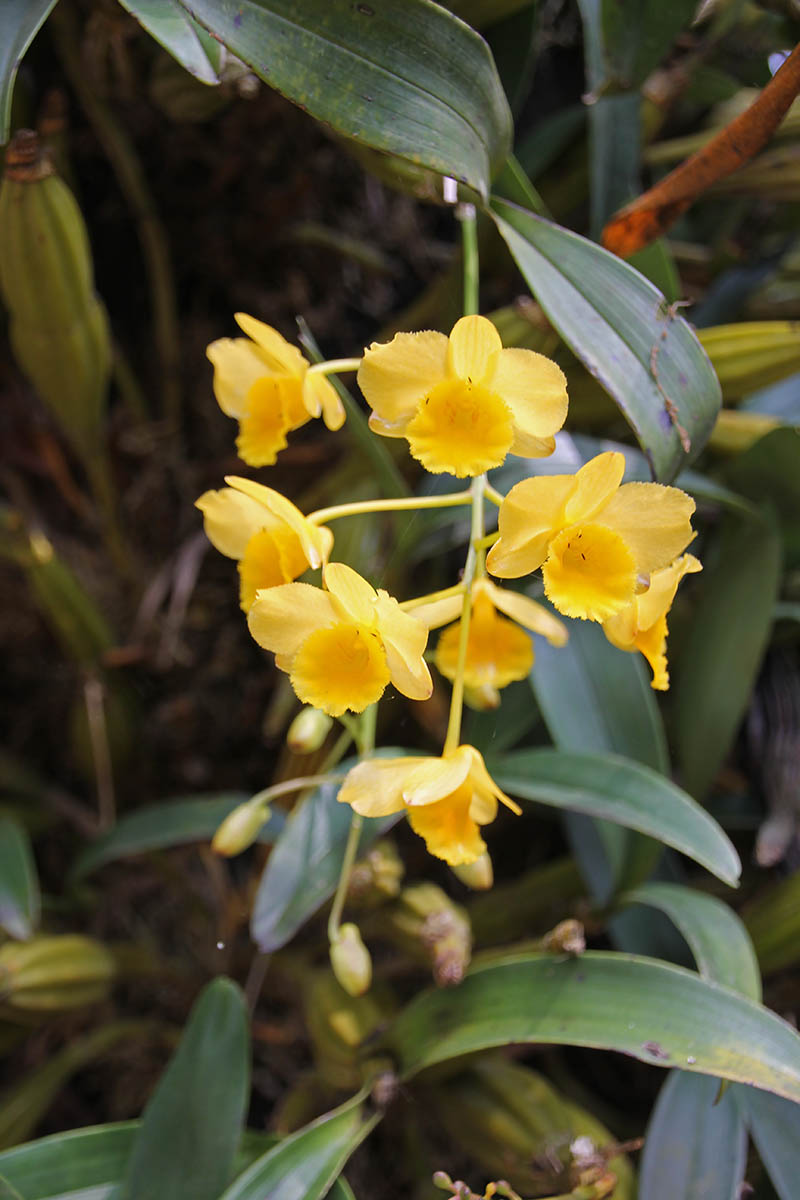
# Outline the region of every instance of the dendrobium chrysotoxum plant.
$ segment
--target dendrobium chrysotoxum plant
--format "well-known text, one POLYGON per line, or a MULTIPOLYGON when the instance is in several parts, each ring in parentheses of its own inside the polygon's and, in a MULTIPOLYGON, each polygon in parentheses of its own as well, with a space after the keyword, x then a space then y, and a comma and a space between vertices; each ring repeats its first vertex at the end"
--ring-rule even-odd
MULTIPOLYGON (((349 990, 362 990, 370 972, 358 965, 366 954, 354 926, 339 923, 362 818, 404 812, 432 854, 460 869, 488 855, 482 829, 494 820, 500 803, 517 813, 520 809, 493 781, 477 748, 461 743, 462 706, 497 707, 503 687, 527 676, 533 662, 532 630, 557 647, 567 642, 568 628, 546 606, 491 579, 516 580, 539 571, 552 608, 568 618, 598 622, 615 647, 644 654, 652 671, 652 688, 667 689, 667 616, 682 577, 702 568, 691 554, 693 500, 678 488, 643 482, 623 483, 625 460, 621 452, 602 453, 570 475, 533 475, 502 495, 489 484, 485 472, 502 464, 509 453, 528 458, 550 456, 567 413, 567 381, 556 363, 528 349, 504 348, 492 322, 476 313, 477 281, 465 285, 467 312, 447 335, 432 331, 397 334, 388 344, 373 343, 361 357, 311 364, 273 329, 248 315, 235 316, 246 337, 216 340, 208 349, 219 407, 239 421, 238 452, 251 467, 272 464, 290 432, 319 415, 332 430, 344 423, 344 409, 328 375, 353 370, 370 411, 369 426, 377 436, 407 439, 410 454, 430 473, 446 473, 472 481, 463 491, 434 496, 344 503, 304 515, 283 495, 255 481, 229 476, 226 489, 206 492, 198 501, 211 543, 238 563, 241 603, 255 641, 272 653, 301 702, 346 725, 333 756, 340 759, 352 733, 361 758, 340 783, 339 800, 353 809, 350 839, 329 925, 336 974, 349 990), (471 532, 462 579, 436 594, 395 598, 335 558, 334 522, 350 514, 460 505, 471 508, 471 532), (440 756, 373 758, 376 706, 389 683, 411 700, 425 701, 433 690, 425 655, 429 630, 442 629, 431 661, 452 686, 449 721, 440 756), (486 505, 497 510, 497 532, 486 531, 486 505), (299 580, 309 569, 322 573, 313 583, 299 580)), ((264 818, 271 788, 228 817, 215 838, 216 848, 233 854, 251 842, 264 818)))

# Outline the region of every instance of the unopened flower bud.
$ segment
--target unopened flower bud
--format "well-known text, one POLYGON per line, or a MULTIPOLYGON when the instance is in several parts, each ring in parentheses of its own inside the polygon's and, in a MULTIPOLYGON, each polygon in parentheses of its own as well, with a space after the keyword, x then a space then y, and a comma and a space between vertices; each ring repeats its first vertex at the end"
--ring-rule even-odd
POLYGON ((387 840, 381 840, 372 847, 365 857, 355 864, 351 873, 347 897, 348 905, 354 904, 361 908, 373 908, 399 895, 404 872, 404 864, 393 844, 387 840))
POLYGON ((565 919, 545 935, 542 939, 542 948, 548 951, 576 956, 584 953, 586 948, 585 933, 582 923, 575 919, 565 919))
POLYGON ((10 1009, 34 1012, 58 1011, 95 1003, 106 998, 116 972, 116 964, 112 955, 102 943, 82 935, 36 936, 25 942, 7 942, 0 949, 0 1001, 10 1009))
POLYGON ((317 709, 310 707, 304 707, 293 720, 289 728, 286 739, 289 749, 296 754, 311 754, 317 751, 323 744, 333 724, 333 719, 328 715, 317 709))
POLYGON ((369 989, 372 977, 372 964, 370 954, 363 942, 358 926, 352 923, 344 923, 339 929, 335 939, 330 946, 330 961, 335 976, 343 989, 351 996, 360 996, 369 989))
POLYGON ((260 802, 247 801, 232 810, 219 826, 212 840, 211 847, 214 852, 225 857, 231 857, 241 853, 253 844, 270 815, 269 807, 260 802))
POLYGON ((489 683, 477 687, 473 686, 465 686, 464 698, 467 705, 475 711, 488 711, 496 709, 500 706, 501 700, 499 691, 489 683))
POLYGON ((447 896, 442 889, 430 882, 409 886, 403 891, 398 908, 392 913, 391 930, 410 953, 417 953, 431 965, 435 983, 440 986, 451 986, 460 982, 470 961, 472 940, 471 928, 467 912, 447 896))
POLYGON ((454 875, 463 883, 472 890, 489 890, 493 884, 493 871, 492 862, 488 852, 484 852, 478 859, 471 863, 450 867, 454 875))

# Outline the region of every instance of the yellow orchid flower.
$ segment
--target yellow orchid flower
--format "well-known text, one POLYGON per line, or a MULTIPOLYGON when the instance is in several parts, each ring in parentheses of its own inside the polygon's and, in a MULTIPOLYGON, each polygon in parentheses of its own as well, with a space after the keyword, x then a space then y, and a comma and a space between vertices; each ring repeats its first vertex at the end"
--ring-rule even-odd
POLYGON ((438 332, 398 333, 389 344, 373 343, 366 351, 358 372, 358 383, 373 412, 368 423, 375 432, 386 436, 407 438, 411 454, 431 473, 449 472, 459 477, 475 476, 501 464, 509 452, 528 457, 552 454, 555 434, 563 424, 567 410, 566 377, 557 365, 540 354, 523 348, 504 348, 494 324, 480 315, 460 318, 448 337, 438 332))
MULTIPOLYGON (((501 589, 484 576, 475 581, 472 587, 472 609, 468 636, 464 676, 466 698, 473 708, 485 709, 497 707, 500 703, 499 690, 514 681, 524 679, 530 671, 534 660, 533 642, 524 629, 544 635, 552 645, 563 646, 569 638, 565 626, 542 605, 523 595, 501 589)), ((434 658, 435 665, 442 675, 453 682, 456 678, 461 624, 462 596, 456 595, 442 600, 412 607, 412 614, 430 629, 456 621, 440 635, 434 658)))
POLYGON ((345 420, 344 409, 334 388, 321 372, 313 370, 298 349, 290 344, 273 327, 239 312, 234 318, 248 337, 218 339, 207 347, 207 356, 214 367, 214 392, 222 412, 239 420, 239 434, 236 444, 240 457, 252 467, 274 464, 278 452, 286 446, 286 434, 321 414, 328 428, 337 430, 345 420))
POLYGON ((625 463, 622 453, 606 452, 589 461, 574 475, 534 476, 513 487, 501 505, 498 518, 500 537, 487 556, 487 569, 500 578, 516 578, 542 567, 545 591, 554 606, 567 616, 598 621, 607 620, 633 602, 639 580, 670 564, 695 536, 690 524, 695 502, 680 489, 652 483, 636 482, 621 485, 625 463))
POLYGON ((432 681, 423 657, 427 639, 427 628, 401 609, 397 601, 381 588, 377 592, 356 572, 342 563, 330 563, 323 569, 324 590, 302 583, 289 583, 258 592, 248 616, 249 629, 259 645, 275 653, 278 668, 288 673, 298 699, 337 718, 346 711, 361 712, 379 699, 389 682, 410 699, 425 700, 431 695, 432 681))
POLYGON ((651 687, 657 690, 667 690, 669 686, 666 651, 667 629, 667 615, 673 602, 680 581, 686 574, 700 572, 702 564, 692 554, 685 554, 668 567, 653 572, 647 589, 636 596, 631 604, 603 624, 603 630, 608 640, 619 649, 632 652, 640 651, 647 660, 653 673, 651 687))
POLYGON ((455 867, 477 861, 487 850, 479 828, 495 819, 499 800, 518 815, 521 810, 492 780, 478 751, 470 745, 461 745, 451 752, 438 757, 374 758, 361 762, 348 773, 339 792, 338 801, 349 804, 361 816, 382 816, 405 810, 413 830, 425 840, 429 852, 455 867))
POLYGON ((212 544, 223 554, 238 561, 241 607, 247 613, 255 599, 257 591, 290 582, 310 568, 317 568, 327 563, 333 544, 333 534, 327 527, 314 525, 286 498, 274 490, 244 478, 228 476, 228 488, 206 491, 194 504, 203 512, 205 532, 212 544))

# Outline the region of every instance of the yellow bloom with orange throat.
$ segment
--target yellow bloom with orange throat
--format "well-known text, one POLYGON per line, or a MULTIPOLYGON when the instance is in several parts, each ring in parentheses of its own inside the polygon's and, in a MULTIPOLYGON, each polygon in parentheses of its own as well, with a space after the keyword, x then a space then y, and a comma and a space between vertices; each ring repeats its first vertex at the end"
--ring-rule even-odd
POLYGON ((620 649, 632 652, 640 651, 650 665, 653 675, 651 687, 657 690, 667 690, 669 685, 666 651, 667 633, 667 617, 681 579, 687 574, 703 570, 700 562, 692 555, 686 553, 668 567, 652 573, 646 590, 636 596, 630 605, 602 624, 607 640, 620 649))
MULTIPOLYGON (((569 638, 565 626, 542 605, 524 595, 499 588, 485 576, 474 581, 471 591, 472 604, 464 668, 465 695, 471 706, 482 709, 497 707, 500 703, 499 690, 512 682, 526 678, 533 666, 534 652, 532 640, 526 630, 543 635, 555 646, 563 646, 569 638)), ((458 594, 441 600, 413 607, 412 614, 430 629, 456 621, 439 636, 434 659, 436 667, 444 677, 454 682, 457 674, 461 627, 462 596, 458 594)))
POLYGON ((481 316, 465 316, 458 321, 448 337, 439 332, 398 333, 389 344, 373 343, 365 352, 358 374, 358 383, 371 409, 370 428, 383 436, 407 438, 411 454, 431 473, 449 472, 459 477, 475 476, 501 464, 509 452, 528 457, 550 455, 554 450, 554 434, 562 427, 567 411, 566 379, 559 367, 546 357, 524 348, 504 348, 493 323, 481 316))
POLYGON ((518 814, 520 809, 492 780, 478 751, 470 745, 462 745, 440 757, 374 758, 361 762, 349 772, 339 792, 338 801, 350 804, 359 815, 374 817, 405 811, 413 830, 425 840, 429 852, 453 866, 469 864, 479 859, 487 850, 479 828, 495 820, 499 801, 518 814))
POLYGON ((207 491, 195 503, 203 513, 205 532, 211 542, 222 554, 237 560, 240 579, 240 604, 245 613, 249 610, 259 590, 290 582, 310 568, 319 568, 327 562, 333 545, 333 534, 327 527, 314 525, 287 499, 276 491, 250 480, 234 476, 226 477, 229 488, 207 491))
POLYGON ((235 443, 240 457, 252 467, 274 464, 277 454, 287 445, 286 434, 321 414, 329 429, 338 429, 345 420, 344 409, 334 388, 321 372, 311 367, 298 349, 290 344, 272 327, 240 312, 234 318, 248 337, 218 339, 208 346, 207 355, 214 368, 214 392, 222 412, 239 420, 239 435, 235 443))
POLYGON ((402 610, 396 600, 382 589, 376 590, 354 570, 342 563, 329 563, 322 572, 325 590, 303 583, 289 583, 259 592, 247 618, 250 630, 258 644, 276 654, 276 666, 289 674, 292 686, 300 700, 337 718, 347 711, 361 712, 379 699, 390 682, 405 696, 415 700, 426 700, 432 692, 432 681, 423 657, 427 640, 426 626, 402 610))
POLYGON ((541 567, 546 594, 557 609, 567 616, 604 622, 628 606, 650 574, 669 565, 683 551, 694 536, 690 521, 696 505, 681 489, 652 483, 636 482, 622 484, 625 462, 622 453, 606 452, 589 461, 574 475, 533 476, 514 486, 501 505, 498 518, 500 537, 487 556, 487 569, 500 578, 518 578, 541 567))

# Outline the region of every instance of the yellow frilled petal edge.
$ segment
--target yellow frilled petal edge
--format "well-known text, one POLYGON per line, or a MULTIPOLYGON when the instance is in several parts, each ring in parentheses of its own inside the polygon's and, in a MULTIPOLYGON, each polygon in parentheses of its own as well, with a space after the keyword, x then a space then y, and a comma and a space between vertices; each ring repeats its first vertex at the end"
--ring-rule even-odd
POLYGON ((387 344, 374 343, 366 350, 357 375, 358 384, 377 421, 381 424, 380 432, 394 431, 399 436, 403 436, 406 424, 411 420, 423 398, 447 377, 448 338, 444 334, 433 331, 424 331, 416 333, 399 333, 387 344))
POLYGON ((648 574, 671 563, 686 547, 695 535, 690 523, 695 507, 694 500, 680 489, 653 483, 635 482, 622 485, 596 518, 599 522, 612 528, 623 538, 635 559, 638 573, 648 574))
POLYGON ((248 616, 248 625, 255 642, 279 656, 294 656, 305 641, 318 629, 332 626, 341 620, 328 593, 309 584, 293 582, 259 592, 248 616))
POLYGON ((546 595, 556 608, 566 616, 603 622, 625 607, 633 599, 637 577, 636 562, 625 540, 615 531, 597 523, 588 523, 566 528, 551 542, 548 557, 542 569, 546 595))

